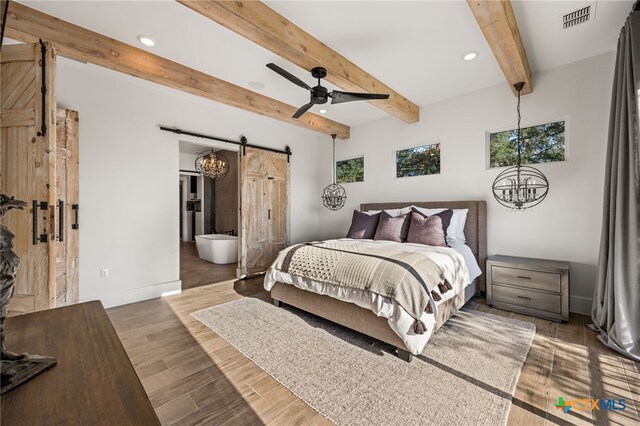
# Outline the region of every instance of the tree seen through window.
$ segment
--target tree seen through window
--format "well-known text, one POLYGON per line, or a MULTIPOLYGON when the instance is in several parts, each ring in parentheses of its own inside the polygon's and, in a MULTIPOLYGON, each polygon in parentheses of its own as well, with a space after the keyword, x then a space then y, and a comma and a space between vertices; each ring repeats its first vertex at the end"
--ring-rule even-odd
POLYGON ((396 151, 396 177, 406 177, 436 174, 440 174, 440 143, 400 150, 396 151))
MULTIPOLYGON (((534 164, 561 161, 565 161, 565 120, 521 129, 522 164, 534 164)), ((517 164, 517 129, 489 134, 490 168, 513 166, 517 164)))

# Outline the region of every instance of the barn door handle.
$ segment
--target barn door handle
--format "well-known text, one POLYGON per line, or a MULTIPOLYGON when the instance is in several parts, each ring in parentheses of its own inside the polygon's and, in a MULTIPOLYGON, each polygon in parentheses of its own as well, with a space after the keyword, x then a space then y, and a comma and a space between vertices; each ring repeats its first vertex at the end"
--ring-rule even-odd
POLYGON ((32 200, 32 242, 34 246, 41 242, 45 244, 48 240, 48 237, 46 233, 42 234, 38 234, 38 210, 48 210, 48 203, 45 201, 39 202, 36 200, 32 200))
POLYGON ((65 202, 62 200, 58 200, 59 215, 59 219, 58 226, 59 224, 58 233, 58 241, 63 243, 64 239, 64 233, 65 227, 64 222, 64 218, 65 202))
POLYGON ((271 218, 271 209, 268 209, 268 220, 272 219, 271 218))
POLYGON ((72 204, 71 207, 73 208, 71 209, 75 211, 75 220, 73 224, 71 226, 72 229, 77 230, 79 229, 79 204, 72 204))

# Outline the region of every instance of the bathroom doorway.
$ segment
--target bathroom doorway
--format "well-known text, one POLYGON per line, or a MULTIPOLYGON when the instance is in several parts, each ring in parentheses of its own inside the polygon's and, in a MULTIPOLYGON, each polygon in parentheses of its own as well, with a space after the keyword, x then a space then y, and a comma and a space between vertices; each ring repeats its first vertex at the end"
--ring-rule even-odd
POLYGON ((179 184, 180 216, 180 279, 182 283, 182 290, 235 279, 236 275, 238 250, 238 205, 239 185, 238 152, 227 147, 220 147, 180 140, 179 184), (224 177, 213 179, 201 175, 195 168, 196 159, 200 153, 212 154, 227 164, 229 170, 224 177))

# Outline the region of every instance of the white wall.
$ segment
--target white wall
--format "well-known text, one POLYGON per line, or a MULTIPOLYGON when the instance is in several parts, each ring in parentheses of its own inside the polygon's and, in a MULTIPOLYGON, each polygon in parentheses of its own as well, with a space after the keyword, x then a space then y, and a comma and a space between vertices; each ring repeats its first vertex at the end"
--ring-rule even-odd
POLYGON ((290 144, 293 151, 291 167, 291 241, 296 242, 316 238, 318 223, 318 198, 321 188, 317 182, 318 171, 317 156, 318 139, 316 134, 274 120, 231 108, 108 70, 59 58, 57 87, 59 105, 79 111, 80 123, 80 300, 100 299, 107 307, 158 296, 164 292, 179 290, 179 162, 178 141, 190 139, 158 130, 160 124, 236 139, 243 133, 251 143, 280 148, 290 144), (99 279, 102 267, 110 270, 109 278, 99 279))
MULTIPOLYGON (((407 125, 393 117, 351 128, 351 140, 345 142, 337 141, 337 160, 365 154, 365 183, 344 184, 348 198, 346 207, 337 213, 323 209, 320 218, 320 237, 326 238, 346 235, 352 213, 362 202, 482 199, 488 202, 488 253, 565 260, 571 262, 571 302, 573 311, 588 313, 590 309, 599 246, 604 175, 604 161, 614 60, 614 53, 609 53, 534 75, 534 94, 522 97, 523 126, 567 118, 567 162, 538 165, 550 182, 550 192, 542 204, 525 213, 514 213, 502 207, 493 198, 490 186, 501 169, 486 169, 486 131, 516 126, 516 100, 507 85, 503 84, 423 107, 419 124, 407 125), (441 175, 396 179, 393 152, 397 148, 415 146, 436 141, 441 143, 441 175)), ((330 142, 321 147, 322 155, 330 166, 330 142)), ((329 183, 331 170, 329 166, 322 168, 322 183, 329 183)))

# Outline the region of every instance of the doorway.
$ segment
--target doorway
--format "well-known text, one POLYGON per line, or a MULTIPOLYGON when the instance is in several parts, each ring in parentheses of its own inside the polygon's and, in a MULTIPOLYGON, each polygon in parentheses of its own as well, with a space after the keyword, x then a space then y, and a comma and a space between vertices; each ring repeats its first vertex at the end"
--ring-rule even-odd
POLYGON ((180 219, 180 277, 183 291, 195 287, 236 279, 238 248, 237 250, 239 177, 238 164, 238 152, 227 148, 185 141, 180 141, 179 199, 180 219), (224 177, 213 179, 202 175, 195 170, 195 160, 200 153, 210 154, 212 151, 228 165, 228 172, 224 177))

